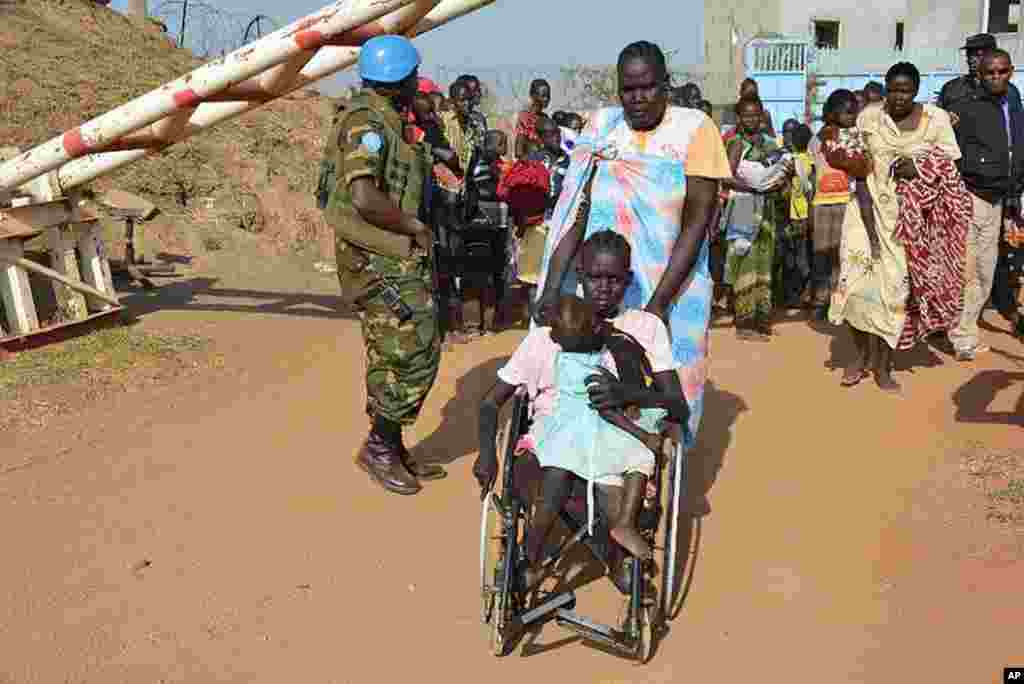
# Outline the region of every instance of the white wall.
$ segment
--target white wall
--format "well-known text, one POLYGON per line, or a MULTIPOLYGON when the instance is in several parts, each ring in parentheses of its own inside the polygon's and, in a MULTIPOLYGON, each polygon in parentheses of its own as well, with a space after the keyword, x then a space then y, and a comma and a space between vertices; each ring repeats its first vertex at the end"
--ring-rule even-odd
POLYGON ((840 21, 840 48, 892 48, 895 42, 897 21, 905 21, 908 13, 907 0, 809 0, 805 2, 783 3, 781 9, 782 16, 781 29, 785 34, 812 35, 811 28, 814 19, 840 21))
MULTIPOLYGON (((904 21, 904 58, 922 61, 922 67, 932 63, 958 65, 961 60, 955 52, 966 36, 981 32, 983 0, 798 0, 794 2, 779 0, 704 0, 704 25, 705 59, 711 81, 717 82, 711 89, 715 103, 731 101, 734 96, 726 72, 736 68, 730 42, 731 36, 729 26, 734 17, 748 37, 757 32, 775 32, 798 36, 811 36, 813 19, 840 21, 840 47, 846 62, 870 62, 872 56, 891 61, 900 55, 890 53, 895 45, 897 22, 904 21)), ((1011 50, 1020 61, 1024 61, 1024 35, 1024 34, 1018 34, 1015 41, 1000 37, 1001 45, 1011 50)))
POLYGON ((703 28, 704 42, 704 58, 706 70, 704 96, 717 105, 735 102, 739 80, 742 80, 742 64, 737 61, 737 52, 732 43, 732 29, 735 24, 741 40, 748 40, 758 33, 779 31, 779 6, 782 0, 705 0, 703 28))
POLYGON ((967 36, 981 32, 982 13, 981 0, 907 0, 910 7, 912 20, 909 26, 906 44, 909 48, 933 47, 958 48, 967 36))
POLYGON ((982 0, 809 0, 805 2, 782 3, 781 10, 780 32, 806 35, 813 19, 838 20, 841 24, 840 48, 889 49, 894 48, 896 24, 899 20, 905 22, 904 47, 910 49, 959 47, 966 36, 981 32, 982 0))

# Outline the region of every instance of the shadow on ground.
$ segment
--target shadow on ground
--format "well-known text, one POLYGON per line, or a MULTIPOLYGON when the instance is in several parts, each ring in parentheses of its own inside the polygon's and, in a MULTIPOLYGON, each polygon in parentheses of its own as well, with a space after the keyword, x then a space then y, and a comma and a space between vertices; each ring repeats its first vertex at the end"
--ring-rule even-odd
MULTIPOLYGON (((825 367, 830 370, 843 370, 854 360, 856 353, 851 334, 846 326, 838 326, 812 317, 807 322, 809 327, 822 335, 830 338, 829 358, 825 362, 825 367)), ((941 366, 945 363, 940 352, 944 354, 948 351, 937 336, 919 344, 909 350, 897 351, 893 357, 896 371, 913 372, 920 368, 931 368, 941 366)))
MULTIPOLYGON (((1024 372, 1014 372, 998 369, 982 370, 954 392, 952 399, 956 407, 956 421, 964 423, 991 424, 1003 424, 1024 427, 1024 392, 1018 399, 1014 409, 1009 411, 990 411, 989 408, 1001 392, 1024 383, 1024 372)), ((1003 356, 1020 364, 1024 364, 1024 357, 993 349, 992 353, 1003 356)))
POLYGON ((491 359, 467 372, 458 378, 453 396, 443 408, 441 423, 436 430, 413 447, 413 452, 425 461, 442 464, 450 464, 478 451, 479 441, 477 428, 481 401, 486 393, 496 382, 498 370, 505 365, 509 356, 491 359))
POLYGON ((203 312, 232 312, 335 319, 355 319, 354 315, 342 302, 340 296, 295 292, 279 292, 215 287, 218 278, 201 277, 165 283, 153 290, 127 287, 122 284, 121 302, 132 316, 143 316, 160 310, 173 310, 203 312))
POLYGON ((732 441, 733 427, 741 414, 750 408, 741 396, 718 387, 710 381, 705 388, 704 413, 696 447, 687 459, 685 475, 686 479, 680 513, 676 540, 678 577, 668 602, 668 619, 674 619, 681 612, 694 580, 700 545, 702 518, 713 510, 709 501, 709 495, 725 462, 725 458, 732 441))

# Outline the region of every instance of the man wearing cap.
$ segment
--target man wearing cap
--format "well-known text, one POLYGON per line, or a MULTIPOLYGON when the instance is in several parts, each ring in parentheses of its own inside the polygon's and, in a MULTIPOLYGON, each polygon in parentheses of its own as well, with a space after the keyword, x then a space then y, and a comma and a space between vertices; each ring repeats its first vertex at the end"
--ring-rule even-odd
POLYGON ((438 466, 413 462, 403 443, 402 429, 415 421, 437 375, 441 348, 433 297, 432 232, 419 218, 432 165, 431 151, 424 144, 408 145, 403 138, 403 113, 410 105, 417 91, 420 56, 410 41, 404 37, 387 35, 368 40, 360 52, 359 72, 363 85, 333 129, 329 146, 335 161, 336 179, 325 208, 325 218, 335 230, 339 281, 344 301, 352 305, 361 320, 366 360, 367 412, 373 422, 370 433, 355 462, 386 490, 405 496, 421 490, 420 480, 444 478, 446 472, 438 466))
POLYGON ((1019 215, 1021 191, 1024 187, 1024 113, 1009 109, 1009 86, 1014 70, 1011 56, 1003 50, 993 49, 984 52, 976 69, 981 85, 978 92, 952 104, 951 111, 960 117, 955 132, 962 156, 956 163, 972 197, 973 209, 968 231, 963 306, 960 321, 947 333, 959 361, 972 361, 988 348, 979 342, 978 320, 992 291, 1001 231, 1005 214, 1019 215))
MULTIPOLYGON (((988 52, 997 49, 997 41, 993 35, 985 33, 971 36, 965 40, 965 45, 961 48, 965 53, 968 69, 967 74, 947 82, 940 91, 936 104, 943 109, 950 111, 960 102, 982 92, 982 86, 978 74, 978 68, 981 58, 988 52)), ((1017 88, 1011 82, 1007 98, 1007 102, 1011 112, 1023 111, 1020 94, 1017 88)), ((954 126, 958 120, 954 118, 954 126)))

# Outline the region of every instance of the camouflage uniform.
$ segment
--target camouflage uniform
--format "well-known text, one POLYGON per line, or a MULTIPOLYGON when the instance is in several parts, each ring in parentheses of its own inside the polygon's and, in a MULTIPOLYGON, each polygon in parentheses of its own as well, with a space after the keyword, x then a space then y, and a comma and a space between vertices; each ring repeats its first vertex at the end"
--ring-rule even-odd
POLYGON ((362 92, 352 102, 334 130, 330 141, 337 174, 324 214, 335 230, 338 277, 344 299, 355 307, 361 321, 366 354, 367 411, 373 417, 380 416, 401 425, 413 424, 437 376, 441 349, 435 306, 431 258, 410 238, 378 229, 360 219, 352 204, 348 186, 353 180, 368 176, 407 213, 416 214, 424 200, 424 188, 430 172, 430 150, 425 145, 409 146, 402 138, 402 121, 390 102, 370 90, 362 92), (402 323, 379 292, 382 284, 392 284, 413 315, 402 323))

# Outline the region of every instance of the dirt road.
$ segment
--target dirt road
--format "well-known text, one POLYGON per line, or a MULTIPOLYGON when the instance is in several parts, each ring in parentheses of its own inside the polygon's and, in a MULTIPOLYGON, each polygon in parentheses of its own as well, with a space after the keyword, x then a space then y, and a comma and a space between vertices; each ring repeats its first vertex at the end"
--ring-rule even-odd
MULTIPOLYGON (((783 324, 771 345, 740 344, 727 328, 714 330, 709 394, 690 507, 697 514, 691 591, 652 664, 639 668, 588 648, 550 625, 531 648, 498 661, 488 654, 476 587, 478 500, 471 478, 478 400, 523 333, 509 331, 447 354, 437 386, 413 435, 414 450, 450 462, 450 476, 411 499, 386 495, 350 462, 365 432, 359 327, 330 310, 335 284, 324 278, 296 289, 318 295, 270 294, 222 283, 188 281, 167 287, 157 302, 131 297, 146 326, 194 330, 213 337, 228 363, 223 372, 116 398, 54 423, 42 434, 0 436, 0 592, 0 682, 379 682, 408 681, 569 682, 996 682, 1005 664, 1024 664, 1024 607, 1020 542, 946 513, 969 503, 969 494, 947 487, 968 444, 1005 449, 1021 448, 1024 348, 1003 334, 986 333, 997 352, 972 365, 957 365, 944 356, 919 353, 899 376, 906 389, 904 398, 885 397, 868 384, 844 391, 828 362, 845 354, 844 346, 801 320, 783 324)), ((613 622, 620 602, 601 582, 580 599, 586 612, 613 622)))

